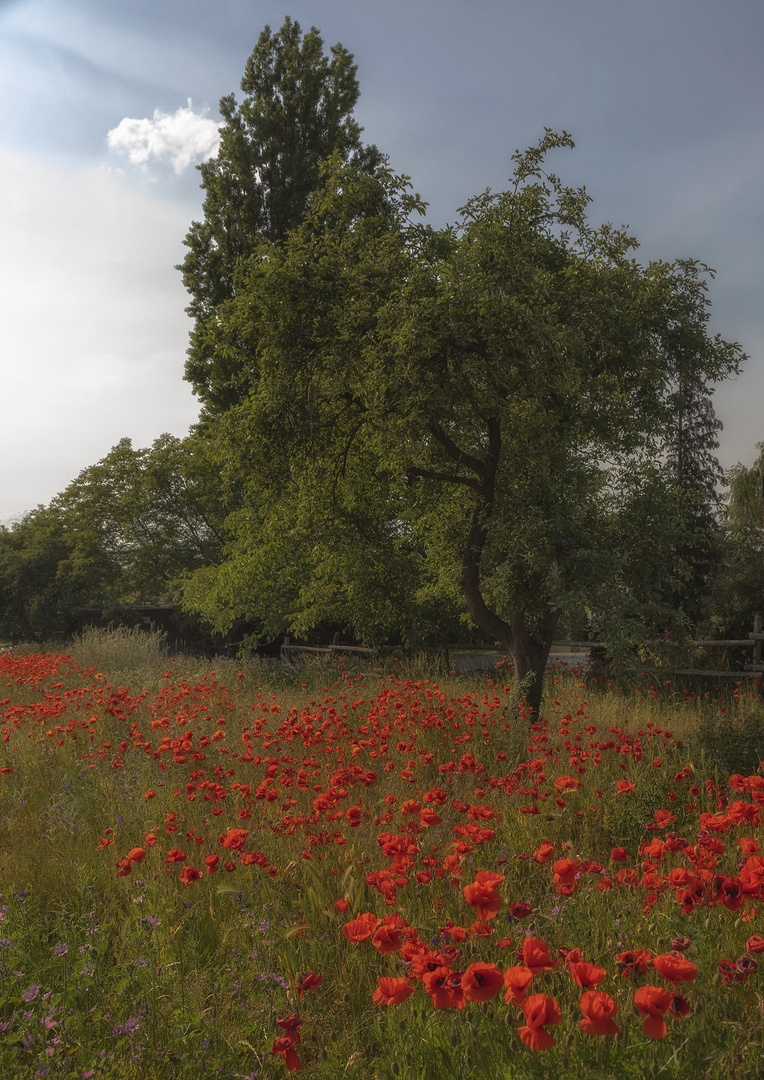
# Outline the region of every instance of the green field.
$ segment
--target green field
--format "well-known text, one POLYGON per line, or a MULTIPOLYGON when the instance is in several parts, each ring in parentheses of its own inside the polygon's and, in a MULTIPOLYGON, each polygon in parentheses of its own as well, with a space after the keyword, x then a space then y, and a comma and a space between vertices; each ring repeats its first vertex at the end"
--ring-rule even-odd
POLYGON ((597 1077, 755 1078, 761 1076, 763 1015, 758 955, 764 948, 761 704, 743 682, 716 690, 649 686, 648 680, 611 671, 596 683, 568 670, 549 674, 540 721, 531 727, 513 700, 508 673, 430 678, 404 665, 384 674, 339 665, 286 674, 282 668, 164 658, 148 635, 87 635, 66 654, 14 652, 0 656, 3 739, 0 757, 0 1075, 11 1077, 278 1077, 291 1069, 319 1079, 597 1077))

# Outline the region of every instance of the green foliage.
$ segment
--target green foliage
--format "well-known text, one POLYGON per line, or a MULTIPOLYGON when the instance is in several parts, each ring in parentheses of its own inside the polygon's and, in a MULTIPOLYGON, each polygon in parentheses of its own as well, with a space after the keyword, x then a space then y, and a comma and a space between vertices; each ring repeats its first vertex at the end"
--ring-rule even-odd
POLYGON ((711 578, 720 563, 721 553, 718 535, 719 518, 722 505, 720 489, 725 482, 724 473, 714 453, 719 446, 717 434, 722 425, 715 415, 710 392, 694 361, 679 348, 676 355, 675 389, 671 397, 672 419, 667 440, 666 466, 668 477, 676 489, 676 517, 684 532, 675 545, 674 554, 679 579, 668 585, 668 597, 679 618, 684 618, 696 628, 702 617, 710 591, 711 578))
POLYGON ((724 708, 719 712, 701 717, 696 731, 693 735, 693 744, 702 751, 705 761, 725 779, 734 774, 750 775, 764 759, 764 729, 760 710, 752 703, 744 703, 739 710, 730 713, 724 708))
POLYGON ((0 528, 0 639, 7 642, 31 641, 40 642, 66 634, 71 626, 71 613, 90 587, 94 566, 81 558, 74 566, 72 540, 65 530, 61 515, 55 508, 39 507, 10 528, 0 528))
POLYGON ((728 472, 729 491, 727 503, 727 518, 730 529, 737 534, 761 538, 764 528, 764 443, 758 443, 759 456, 749 469, 739 463, 728 472))
POLYGON ((185 570, 213 561, 220 547, 219 523, 222 509, 215 483, 215 474, 201 438, 180 439, 164 434, 147 449, 133 449, 130 439, 122 439, 101 462, 84 470, 54 502, 75 542, 75 558, 86 559, 93 552, 108 568, 108 591, 114 602, 129 603, 168 600, 172 594, 172 582, 185 570))
POLYGON ((363 148, 360 139, 361 129, 351 115, 359 95, 353 56, 338 43, 325 56, 322 39, 315 27, 303 36, 300 25, 288 17, 275 35, 266 25, 245 68, 241 86, 244 98, 240 106, 231 94, 219 102, 223 120, 220 147, 216 158, 199 166, 205 192, 204 221, 193 223, 185 241, 188 252, 180 267, 191 301, 188 311, 194 322, 185 374, 210 415, 221 412, 245 397, 253 374, 246 345, 235 330, 225 330, 227 305, 239 293, 238 273, 262 239, 276 243, 301 221, 309 194, 318 186, 320 164, 333 153, 371 166, 378 158, 375 148, 363 148))
POLYGON ((764 443, 756 445, 760 452, 758 458, 749 469, 739 463, 728 474, 729 486, 722 542, 722 565, 715 576, 709 603, 708 632, 716 637, 745 638, 750 631, 755 615, 764 615, 764 443))
POLYGON ((47 507, 39 507, 14 527, 0 531, 0 637, 15 643, 27 640, 39 642, 71 633, 79 622, 78 609, 87 606, 109 611, 121 605, 164 602, 172 598, 174 583, 182 574, 216 559, 221 543, 222 504, 214 470, 202 438, 179 439, 164 434, 148 449, 134 449, 129 439, 122 439, 103 460, 85 470, 47 507))
POLYGON ((412 641, 435 607, 447 622, 460 612, 510 651, 518 680, 534 675, 531 704, 537 706, 548 647, 562 616, 583 607, 627 608, 654 621, 671 574, 676 514, 651 522, 651 585, 636 570, 645 539, 632 512, 635 503, 645 508, 644 481, 670 505, 666 482, 646 464, 659 458, 675 408, 676 354, 690 358, 697 383, 704 385, 736 371, 741 350, 707 335, 706 267, 694 262, 637 264, 629 255, 636 242, 623 231, 588 225, 586 191, 566 187, 545 168, 546 155, 573 142, 548 130, 538 146, 518 155, 509 190, 475 197, 462 210, 459 226, 436 231, 415 221, 425 208, 406 180, 381 167, 371 174, 334 157, 304 219, 279 245, 263 241, 238 274, 239 293, 226 307, 224 334, 250 343, 251 395, 228 413, 213 433, 222 476, 240 508, 227 522, 230 537, 223 561, 186 581, 183 603, 221 627, 247 609, 264 614, 270 627, 300 632, 341 612, 371 642, 399 623, 412 641))

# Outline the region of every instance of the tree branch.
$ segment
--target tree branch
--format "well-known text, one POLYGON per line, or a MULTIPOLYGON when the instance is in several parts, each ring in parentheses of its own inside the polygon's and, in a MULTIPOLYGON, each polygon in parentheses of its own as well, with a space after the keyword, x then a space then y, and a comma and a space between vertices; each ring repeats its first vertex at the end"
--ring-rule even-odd
POLYGON ((429 426, 430 433, 441 445, 449 456, 459 465, 463 465, 481 477, 485 477, 486 471, 486 463, 460 449, 440 426, 432 423, 429 426))
POLYGON ((407 478, 418 478, 464 485, 475 490, 479 490, 479 482, 476 478, 454 474, 441 473, 429 470, 412 467, 407 469, 407 478))

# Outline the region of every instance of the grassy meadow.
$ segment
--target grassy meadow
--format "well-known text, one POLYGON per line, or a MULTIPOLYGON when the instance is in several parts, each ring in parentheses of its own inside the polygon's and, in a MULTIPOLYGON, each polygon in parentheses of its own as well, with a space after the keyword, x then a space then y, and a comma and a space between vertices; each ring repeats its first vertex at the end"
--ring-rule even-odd
POLYGON ((473 676, 426 675, 402 663, 386 673, 340 665, 285 672, 281 667, 164 657, 157 637, 115 632, 87 633, 64 654, 18 650, 0 655, 0 1076, 16 1078, 271 1078, 298 1072, 322 1080, 518 1080, 528 1078, 759 1078, 764 1054, 764 923, 763 706, 744 682, 695 690, 611 671, 592 681, 566 669, 550 674, 540 721, 532 726, 517 712, 506 668, 473 676))

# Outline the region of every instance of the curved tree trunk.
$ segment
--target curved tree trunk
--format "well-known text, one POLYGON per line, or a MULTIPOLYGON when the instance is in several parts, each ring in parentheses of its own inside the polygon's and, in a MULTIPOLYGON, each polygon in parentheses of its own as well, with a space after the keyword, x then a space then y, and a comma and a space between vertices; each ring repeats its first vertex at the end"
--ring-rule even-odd
MULTIPOLYGON (((513 662, 515 687, 524 691, 523 695, 531 724, 538 718, 543 690, 544 674, 554 635, 561 613, 558 609, 550 609, 533 634, 529 633, 525 617, 525 607, 511 613, 510 621, 506 621, 486 605, 480 586, 480 563, 485 543, 487 518, 490 512, 490 502, 477 497, 473 518, 462 562, 462 587, 470 617, 477 626, 504 646, 513 662)), ((527 603, 532 601, 542 583, 528 582, 527 603)))
MULTIPOLYGON (((501 448, 501 430, 499 421, 495 418, 487 422, 487 447, 484 459, 480 460, 460 451, 444 431, 433 427, 432 434, 458 465, 465 465, 475 473, 474 477, 458 479, 475 493, 471 520, 462 558, 462 588, 470 617, 477 626, 505 647, 514 664, 515 687, 524 691, 523 695, 531 723, 538 718, 543 689, 544 675, 553 637, 561 614, 559 610, 551 609, 538 621, 532 635, 528 630, 525 614, 543 586, 543 576, 527 581, 522 606, 513 611, 508 622, 487 606, 481 591, 480 576, 481 562, 487 539, 488 523, 492 514, 496 476, 501 448)), ((419 470, 417 475, 431 475, 419 470)))
POLYGON ((532 722, 538 718, 543 690, 543 680, 554 634, 560 618, 560 611, 550 611, 541 628, 543 639, 529 634, 522 613, 515 613, 511 619, 512 640, 506 644, 514 665, 514 676, 516 689, 524 688, 523 698, 530 711, 530 718, 532 722), (526 679, 528 686, 523 686, 526 679))
POLYGON ((465 596, 471 617, 475 624, 504 646, 513 663, 515 688, 522 693, 522 699, 529 710, 528 719, 532 723, 538 719, 543 691, 545 670, 561 612, 552 609, 535 634, 528 632, 523 611, 513 612, 509 623, 503 620, 486 606, 478 588, 465 589, 465 596))

